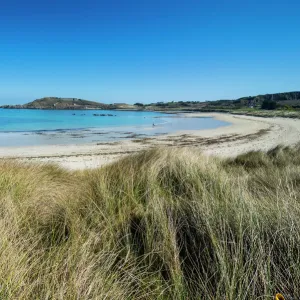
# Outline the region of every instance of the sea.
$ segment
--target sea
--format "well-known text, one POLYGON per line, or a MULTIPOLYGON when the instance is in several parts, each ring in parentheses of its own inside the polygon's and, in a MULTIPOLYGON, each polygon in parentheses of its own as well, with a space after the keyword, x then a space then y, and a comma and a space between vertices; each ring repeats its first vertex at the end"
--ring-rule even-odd
POLYGON ((0 109, 0 147, 44 145, 55 145, 93 143, 103 143, 122 140, 142 138, 173 133, 179 131, 212 129, 229 125, 229 123, 209 117, 186 118, 181 114, 169 114, 157 112, 137 111, 81 110, 41 110, 19 109, 0 109))

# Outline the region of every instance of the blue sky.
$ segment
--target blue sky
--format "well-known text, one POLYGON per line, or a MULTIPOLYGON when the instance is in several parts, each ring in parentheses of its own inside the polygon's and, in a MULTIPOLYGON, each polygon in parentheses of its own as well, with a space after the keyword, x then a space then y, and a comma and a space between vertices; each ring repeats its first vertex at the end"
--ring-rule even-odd
POLYGON ((76 97, 109 103, 120 102, 195 101, 238 98, 242 96, 300 90, 300 1, 256 0, 181 0, 148 0, 99 1, 93 0, 38 0, 2 0, 0 4, 0 104, 10 104, 23 103, 45 96, 76 97))

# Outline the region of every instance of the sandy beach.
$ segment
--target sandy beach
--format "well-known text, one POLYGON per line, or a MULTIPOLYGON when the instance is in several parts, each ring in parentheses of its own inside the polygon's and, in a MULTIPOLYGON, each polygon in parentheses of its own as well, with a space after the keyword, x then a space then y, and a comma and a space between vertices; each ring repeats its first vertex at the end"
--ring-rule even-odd
POLYGON ((119 158, 148 148, 161 146, 168 147, 193 147, 207 154, 226 157, 235 156, 241 153, 251 150, 267 150, 276 146, 279 144, 290 145, 300 142, 300 119, 278 118, 265 118, 215 113, 192 113, 188 114, 181 114, 180 117, 184 118, 213 117, 219 120, 225 121, 230 123, 230 125, 215 129, 205 130, 199 130, 179 131, 174 134, 120 141, 107 143, 71 145, 55 145, 39 146, 17 147, 0 147, 0 157, 8 159, 18 159, 24 161, 53 162, 69 169, 81 169, 98 167, 109 163, 119 158))

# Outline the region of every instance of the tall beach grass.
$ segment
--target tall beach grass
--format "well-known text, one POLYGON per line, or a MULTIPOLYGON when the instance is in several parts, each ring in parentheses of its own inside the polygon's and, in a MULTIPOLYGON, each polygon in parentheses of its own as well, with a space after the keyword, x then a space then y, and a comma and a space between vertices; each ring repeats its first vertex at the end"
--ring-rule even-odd
POLYGON ((300 148, 278 147, 267 152, 250 152, 233 159, 221 159, 205 156, 193 149, 154 149, 130 156, 100 169, 70 172, 53 165, 26 164, 15 161, 0 161, 0 299, 229 299, 273 299, 274 295, 280 292, 286 297, 300 298, 300 148))

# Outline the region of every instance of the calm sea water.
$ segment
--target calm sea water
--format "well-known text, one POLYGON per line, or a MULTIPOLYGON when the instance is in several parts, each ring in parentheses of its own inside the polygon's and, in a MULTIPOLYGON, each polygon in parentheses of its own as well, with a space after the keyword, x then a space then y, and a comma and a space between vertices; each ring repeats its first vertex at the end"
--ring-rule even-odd
POLYGON ((210 118, 182 118, 176 115, 171 115, 153 112, 119 111, 91 110, 79 110, 74 111, 68 110, 30 110, 0 109, 0 146, 22 146, 52 144, 71 144, 108 141, 132 138, 170 133, 181 130, 194 130, 215 128, 228 125, 228 123, 210 118), (111 114, 114 116, 94 116, 94 114, 111 114))

